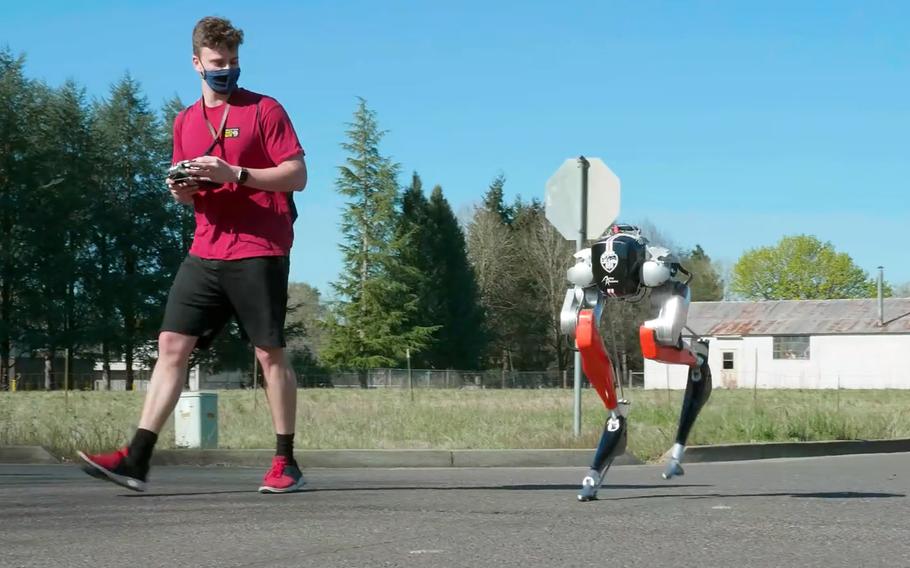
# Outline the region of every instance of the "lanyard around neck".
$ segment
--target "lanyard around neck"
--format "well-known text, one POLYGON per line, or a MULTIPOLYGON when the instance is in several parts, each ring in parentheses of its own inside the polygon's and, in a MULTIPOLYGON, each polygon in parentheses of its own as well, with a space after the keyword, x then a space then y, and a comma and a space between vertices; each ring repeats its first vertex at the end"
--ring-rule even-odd
POLYGON ((222 117, 221 122, 217 131, 209 120, 205 112, 204 101, 201 103, 203 106, 203 113, 207 127, 213 138, 213 141, 203 155, 209 155, 215 147, 223 133, 230 107, 229 103, 224 104, 225 108, 222 117))

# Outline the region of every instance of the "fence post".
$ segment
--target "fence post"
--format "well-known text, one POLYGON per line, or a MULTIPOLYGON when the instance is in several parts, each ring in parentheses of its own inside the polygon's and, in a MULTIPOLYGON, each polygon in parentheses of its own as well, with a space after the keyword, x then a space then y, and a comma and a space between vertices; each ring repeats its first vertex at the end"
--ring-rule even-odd
POLYGON ((68 412, 68 394, 69 388, 70 366, 70 349, 68 346, 65 350, 64 363, 64 389, 65 407, 65 411, 68 412))
POLYGON ((630 389, 632 388, 631 379, 631 375, 629 371, 627 356, 626 352, 623 350, 622 357, 622 368, 623 376, 626 380, 627 385, 630 389))
POLYGON ((413 402, 414 398, 413 383, 410 349, 408 347, 406 351, 407 361, 407 365, 408 387, 411 401, 413 402))
POLYGON ((839 372, 836 377, 837 379, 836 400, 836 407, 838 414, 840 411, 840 377, 839 372))
POLYGON ((754 354, 755 355, 754 360, 754 374, 753 397, 753 402, 757 407, 757 393, 758 371, 758 350, 756 347, 754 354))

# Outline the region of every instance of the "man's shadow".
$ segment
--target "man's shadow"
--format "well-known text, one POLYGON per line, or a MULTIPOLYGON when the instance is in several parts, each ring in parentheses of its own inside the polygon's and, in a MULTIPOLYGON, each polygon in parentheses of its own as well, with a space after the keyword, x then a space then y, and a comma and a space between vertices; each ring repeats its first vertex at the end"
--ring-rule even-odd
MULTIPOLYGON (((293 493, 299 494, 343 492, 348 493, 352 492, 413 491, 449 492, 454 491, 567 491, 580 489, 578 484, 525 484, 523 485, 468 486, 384 486, 343 488, 329 487, 306 487, 293 493)), ((248 494, 256 492, 251 490, 224 490, 220 491, 158 493, 133 493, 121 495, 122 497, 137 498, 162 497, 181 497, 226 494, 248 494)), ((647 489, 666 488, 666 485, 655 484, 651 485, 627 484, 608 486, 617 489, 647 489)), ((672 487, 712 487, 706 484, 679 484, 672 487)))

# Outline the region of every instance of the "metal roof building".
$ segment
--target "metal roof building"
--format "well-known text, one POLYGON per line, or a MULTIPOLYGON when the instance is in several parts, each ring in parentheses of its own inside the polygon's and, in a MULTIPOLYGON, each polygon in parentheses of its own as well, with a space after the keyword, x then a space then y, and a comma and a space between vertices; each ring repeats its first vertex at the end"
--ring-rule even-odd
POLYGON ((691 304, 688 319, 689 327, 698 334, 708 336, 787 335, 876 334, 910 334, 910 298, 884 298, 883 325, 879 325, 878 303, 876 299, 801 300, 749 302, 696 302, 691 304))

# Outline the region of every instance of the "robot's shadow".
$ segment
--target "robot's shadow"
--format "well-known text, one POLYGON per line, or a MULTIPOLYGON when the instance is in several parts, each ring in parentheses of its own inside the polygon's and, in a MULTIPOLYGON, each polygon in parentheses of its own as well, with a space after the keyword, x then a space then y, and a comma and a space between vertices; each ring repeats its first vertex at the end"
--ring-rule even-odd
MULTIPOLYGON (((619 496, 606 496, 601 500, 612 501, 671 498, 676 499, 706 499, 729 498, 770 497, 785 497, 809 499, 870 499, 893 498, 906 498, 906 494, 878 492, 863 492, 841 491, 839 492, 776 492, 732 493, 678 494, 680 493, 649 495, 619 496)), ((610 486, 601 489, 608 493, 610 486)))
MULTIPOLYGON (((360 491, 574 491, 578 489, 578 484, 517 484, 510 485, 470 486, 471 485, 434 487, 430 486, 416 486, 404 487, 400 486, 384 487, 362 487, 353 490, 360 491)), ((605 487, 605 489, 645 490, 650 489, 667 488, 667 484, 618 484, 605 487)), ((307 491, 317 492, 352 491, 352 489, 342 488, 314 488, 307 491)), ((713 487, 709 484, 679 484, 671 486, 680 488, 691 487, 713 487)))

